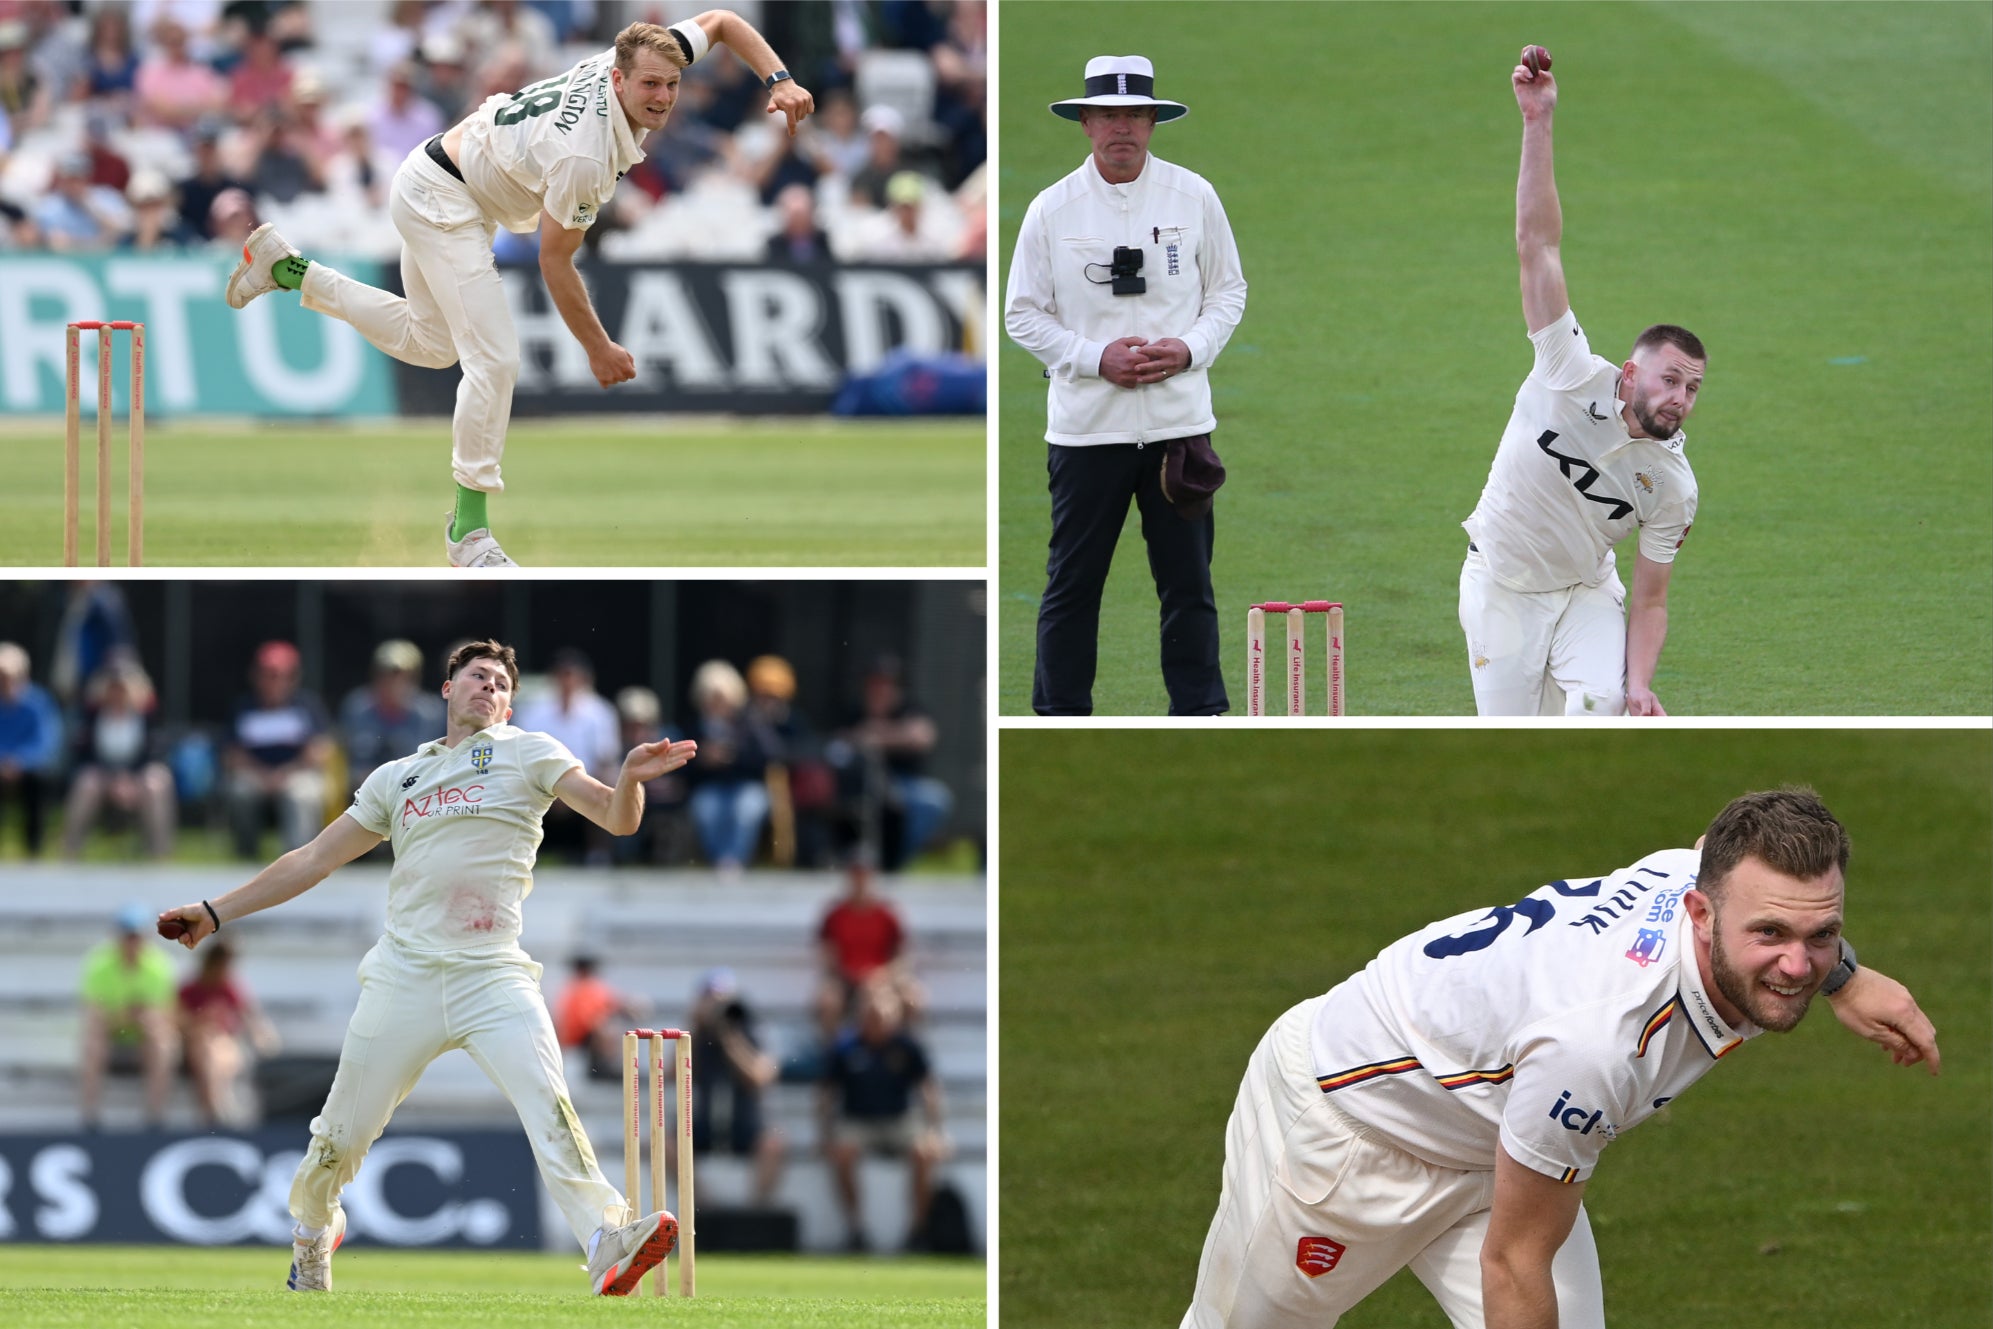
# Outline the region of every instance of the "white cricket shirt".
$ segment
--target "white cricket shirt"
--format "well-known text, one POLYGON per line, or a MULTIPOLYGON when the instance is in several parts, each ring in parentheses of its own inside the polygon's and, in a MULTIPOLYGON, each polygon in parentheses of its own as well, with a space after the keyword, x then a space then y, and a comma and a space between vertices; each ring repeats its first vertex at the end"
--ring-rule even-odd
POLYGON ((1005 324, 1011 338, 1048 367, 1048 442, 1068 446, 1157 441, 1208 433, 1215 427, 1208 373, 1243 316, 1247 286, 1229 222, 1214 189, 1201 176, 1150 154, 1139 177, 1126 184, 1110 184, 1091 159, 1033 199, 1020 228, 1006 291, 1005 324), (1099 363, 1107 343, 1128 336, 1181 339, 1190 350, 1191 368, 1163 381, 1124 390, 1099 376, 1099 363), (1143 250, 1144 294, 1113 296, 1108 271, 1117 246, 1143 250))
POLYGON ((1437 1165, 1471 1171, 1493 1170, 1497 1140, 1519 1163, 1568 1183, 1588 1179, 1608 1142, 1650 1116, 1760 1029, 1748 1023, 1732 1027, 1717 1013, 1701 980, 1682 896, 1696 881, 1700 855, 1696 850, 1663 850, 1606 877, 1553 882, 1510 906, 1472 911, 1441 921, 1387 947, 1366 968, 1333 989, 1317 1014, 1310 1041, 1318 1085, 1343 1110, 1415 1156, 1437 1165))
POLYGON ((1592 352, 1572 310, 1532 336, 1536 365, 1521 387, 1476 509, 1462 524, 1498 582, 1516 591, 1539 592, 1598 585, 1614 574, 1612 547, 1638 528, 1640 553, 1656 563, 1671 563, 1694 521, 1698 491, 1680 430, 1667 440, 1634 439, 1627 433, 1617 392, 1620 368, 1592 352))
POLYGON ((395 860, 390 876, 386 934, 406 949, 429 952, 507 951, 516 947, 521 928, 521 903, 533 887, 532 871, 543 834, 542 818, 555 797, 554 785, 581 761, 549 735, 500 724, 471 735, 452 748, 437 739, 410 756, 378 766, 360 787, 347 814, 363 827, 390 840, 395 860))
MULTIPOLYGON (((459 156, 465 185, 487 217, 517 234, 536 231, 543 211, 571 230, 591 227, 625 172, 645 158, 637 136, 614 94, 610 76, 616 56, 613 47, 578 63, 570 70, 511 93, 493 94, 468 117, 459 156)), ((695 22, 687 21, 671 27, 690 44, 694 61, 708 49, 705 35, 695 22)))

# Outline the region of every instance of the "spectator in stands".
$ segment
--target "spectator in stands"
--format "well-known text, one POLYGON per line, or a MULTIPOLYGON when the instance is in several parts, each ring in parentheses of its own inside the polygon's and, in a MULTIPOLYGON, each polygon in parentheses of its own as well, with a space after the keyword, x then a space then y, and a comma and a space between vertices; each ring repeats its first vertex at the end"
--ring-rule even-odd
POLYGON ((210 241, 216 248, 232 252, 240 249, 259 222, 253 198, 249 190, 230 189, 217 196, 210 207, 209 228, 210 241))
POLYGON ((749 178, 762 207, 771 207, 782 192, 796 185, 813 188, 819 171, 798 139, 767 123, 755 123, 743 127, 735 136, 736 145, 749 167, 749 178))
POLYGON ((121 194, 128 188, 131 174, 130 164, 110 141, 115 125, 114 117, 94 108, 85 115, 86 139, 82 150, 89 161, 89 179, 91 184, 121 194))
POLYGON ((25 848, 29 857, 39 856, 44 836, 44 805, 57 773, 62 749, 62 725, 59 711, 48 693, 32 681, 30 656, 16 643, 0 641, 0 814, 4 814, 7 803, 15 803, 22 812, 25 848))
POLYGON ((861 127, 856 104, 849 89, 837 88, 826 93, 821 102, 818 118, 808 142, 830 171, 848 181, 864 168, 871 151, 868 132, 861 127))
POLYGON ((359 788, 369 774, 382 763, 400 758, 443 733, 446 724, 441 697, 421 689, 422 653, 414 643, 400 638, 381 642, 373 652, 369 684, 352 690, 340 703, 338 732, 347 758, 348 793, 359 788))
POLYGON ((768 240, 767 257, 769 262, 803 264, 831 261, 828 236, 817 224, 813 191, 808 185, 798 183, 786 186, 775 197, 775 207, 782 228, 768 240))
POLYGON ((146 166, 134 172, 125 195, 133 213, 133 230, 119 240, 119 247, 140 251, 175 249, 199 243, 200 238, 187 230, 177 211, 173 187, 167 177, 155 168, 146 166))
MULTIPOLYGON (((306 155, 320 168, 321 182, 330 173, 332 159, 345 148, 347 127, 335 117, 326 114, 327 89, 322 76, 312 69, 300 69, 292 81, 288 104, 289 118, 306 155)), ((355 103, 351 109, 360 124, 365 124, 365 109, 355 103)))
POLYGON ((946 183, 956 189, 986 156, 985 113, 987 102, 987 13, 983 0, 957 0, 950 11, 946 39, 929 50, 936 74, 935 118, 948 143, 946 183))
MULTIPOLYGON (((672 771, 644 783, 645 803, 638 832, 614 841, 614 861, 618 863, 665 863, 675 859, 673 831, 686 805, 688 790, 684 777, 672 771)), ((620 727, 620 747, 625 750, 665 739, 670 736, 662 723, 662 706, 657 694, 647 687, 633 686, 621 689, 614 699, 620 727)))
POLYGON ((85 66, 82 76, 80 94, 92 101, 114 106, 121 115, 128 117, 140 61, 134 49, 129 12, 122 6, 104 5, 90 15, 85 66))
POLYGON ((53 104, 52 89, 46 87, 29 64, 30 31, 26 22, 10 18, 0 22, 0 111, 6 112, 16 137, 23 137, 45 124, 53 104))
POLYGON ((401 61, 388 70, 385 95, 373 111, 369 126, 373 140, 390 159, 399 162, 412 150, 445 128, 442 113, 434 104, 422 98, 415 88, 415 67, 412 61, 401 61))
POLYGON ((212 238, 211 213, 215 199, 229 190, 247 191, 253 187, 249 182, 230 173, 224 164, 219 144, 227 126, 220 119, 207 119, 197 126, 193 134, 195 166, 194 174, 180 183, 180 213, 186 228, 204 240, 212 238))
POLYGON ((910 1162, 913 1222, 907 1245, 916 1250, 923 1242, 936 1167, 947 1155, 940 1088, 923 1045, 905 1030, 903 1006, 891 982, 881 980, 866 984, 861 993, 857 1026, 832 1046, 818 1100, 826 1155, 832 1166, 839 1200, 847 1220, 849 1249, 862 1250, 868 1246, 859 1215, 856 1166, 865 1154, 905 1158, 910 1162), (914 1109, 917 1096, 924 1121, 916 1123, 914 1109))
MULTIPOLYGON (((4 198, 0 198, 0 247, 23 251, 41 250, 43 245, 39 231, 29 214, 4 198)), ((4 154, 5 113, 0 110, 0 154, 4 154)))
POLYGON ((116 582, 74 581, 67 586, 62 614, 58 625, 50 679, 52 691, 66 709, 80 705, 85 684, 113 658, 136 652, 136 636, 123 592, 116 582))
POLYGON ((754 1163, 754 1203, 767 1206, 777 1186, 786 1147, 784 1133, 765 1122, 762 1095, 779 1077, 779 1062, 762 1048, 754 1030, 754 1018, 730 969, 720 968, 709 971, 702 979, 689 1024, 693 1036, 692 1057, 697 1076, 693 1104, 693 1146, 695 1155, 720 1151, 754 1163))
POLYGON ((209 1127, 244 1127, 254 1122, 254 1106, 246 1101, 243 1079, 250 1062, 243 1044, 245 1037, 260 1056, 271 1056, 280 1046, 276 1032, 233 969, 233 950, 220 940, 202 953, 195 976, 179 988, 177 1008, 187 1070, 202 1123, 209 1127))
POLYGON ((758 721, 748 709, 745 679, 729 662, 715 659, 702 664, 694 675, 690 694, 698 716, 694 732, 701 759, 687 770, 693 781, 690 806, 706 858, 726 876, 737 876, 752 857, 770 807, 765 782, 768 745, 758 721))
POLYGON ((888 657, 877 662, 864 679, 862 708, 854 724, 841 735, 842 745, 834 756, 848 780, 854 780, 865 803, 899 821, 900 836, 882 838, 883 865, 888 872, 898 870, 923 850, 951 813, 955 798, 944 782, 924 774, 925 761, 938 743, 938 730, 931 718, 904 695, 899 661, 888 657))
POLYGON ((800 866, 812 866, 824 862, 830 837, 829 817, 835 810, 837 799, 836 775, 823 759, 821 743, 803 712, 794 705, 797 689, 795 670, 784 657, 766 654, 751 661, 746 674, 750 710, 761 731, 769 737, 771 760, 780 764, 794 821, 795 863, 800 866))
POLYGON ((326 168, 327 190, 338 203, 356 213, 385 208, 387 186, 397 166, 379 156, 372 142, 364 108, 343 107, 330 118, 338 136, 337 150, 330 155, 326 168))
POLYGON ((65 153, 58 162, 52 189, 35 204, 33 217, 49 249, 59 252, 107 249, 127 227, 130 219, 123 201, 114 191, 90 183, 90 158, 83 152, 65 153))
POLYGON ((149 943, 153 916, 140 904, 127 904, 116 915, 116 939, 96 946, 84 960, 80 996, 82 1019, 79 1077, 80 1113, 85 1131, 95 1131, 99 1124, 104 1074, 144 1073, 146 1122, 155 1129, 163 1124, 177 1042, 173 1015, 175 991, 173 967, 163 951, 149 943))
POLYGON ((252 22, 246 38, 241 56, 229 76, 227 107, 232 116, 238 120, 247 120, 268 108, 279 106, 289 97, 295 73, 285 61, 274 37, 261 22, 252 22))
MULTIPOLYGON (((588 775, 612 784, 621 765, 623 750, 619 745, 620 722, 613 705, 594 690, 594 669, 588 656, 576 648, 563 648, 552 657, 552 692, 541 690, 520 705, 516 724, 523 729, 546 733, 560 742, 582 763, 588 775)), ((608 864, 612 855, 608 837, 599 827, 558 800, 546 813, 543 853, 549 849, 564 849, 572 857, 593 864, 608 864)))
POLYGON ((904 117, 893 107, 881 104, 867 108, 859 123, 867 136, 867 155, 864 165, 850 178, 850 200, 855 205, 877 208, 885 206, 887 184, 891 177, 904 169, 901 152, 901 138, 904 131, 904 117))
POLYGON ((63 853, 67 859, 79 859, 88 833, 105 807, 138 819, 147 858, 160 859, 170 856, 177 817, 174 783, 149 724, 155 698, 150 678, 136 658, 120 655, 105 666, 86 688, 83 710, 75 742, 75 766, 64 816, 63 853))
POLYGON ((301 659, 295 646, 286 641, 269 641, 258 648, 250 674, 251 693, 238 703, 231 722, 224 762, 227 773, 226 801, 235 853, 246 860, 260 857, 259 843, 268 813, 274 809, 284 851, 295 849, 310 841, 323 826, 326 801, 326 767, 331 751, 328 720, 320 700, 301 688, 301 659))
POLYGON ((928 181, 917 172, 909 170, 895 173, 886 184, 887 209, 864 219, 857 229, 853 244, 856 257, 878 262, 915 263, 943 261, 953 256, 954 238, 952 225, 945 228, 928 222, 926 208, 928 181))
POLYGON ((895 907, 874 893, 872 865, 862 852, 854 855, 847 868, 847 892, 827 910, 818 928, 817 941, 822 966, 816 1001, 819 1026, 828 1043, 854 1014, 856 998, 866 984, 875 980, 889 983, 901 998, 909 1023, 918 1019, 925 997, 905 958, 905 931, 895 907))
POLYGON ((427 0, 393 0, 385 21, 376 25, 368 38, 368 68, 386 69, 415 56, 423 39, 423 24, 428 6, 427 0))
POLYGON ((258 118, 258 136, 261 142, 253 174, 256 196, 274 199, 277 204, 289 204, 305 193, 322 193, 325 187, 325 159, 319 155, 308 131, 292 116, 273 111, 258 118))
POLYGON ((428 35, 420 43, 421 62, 417 90, 422 97, 437 106, 446 124, 455 124, 472 106, 470 76, 465 61, 465 43, 454 34, 443 32, 428 35))
POLYGON ((599 976, 599 960, 591 954, 577 954, 570 962, 570 979, 555 999, 552 1015, 558 1042, 563 1049, 586 1049, 590 1079, 619 1080, 621 1073, 621 1042, 624 1031, 641 1026, 650 1013, 651 1004, 641 996, 619 992, 599 976))
POLYGON ((152 28, 153 49, 141 61, 134 80, 140 124, 184 130, 197 124, 203 117, 221 114, 228 102, 228 86, 211 67, 190 57, 188 31, 173 15, 162 13, 152 28))

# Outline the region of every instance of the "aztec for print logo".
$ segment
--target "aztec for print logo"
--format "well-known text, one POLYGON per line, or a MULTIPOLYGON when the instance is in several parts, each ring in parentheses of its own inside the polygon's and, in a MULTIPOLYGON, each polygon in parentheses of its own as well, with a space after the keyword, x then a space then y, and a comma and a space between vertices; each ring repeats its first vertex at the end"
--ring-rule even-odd
POLYGON ((425 819, 432 816, 480 815, 484 784, 473 784, 466 786, 445 788, 433 791, 418 798, 405 798, 401 816, 401 822, 405 827, 411 819, 425 819))
POLYGON ((1346 1249, 1346 1245, 1325 1237, 1305 1236, 1299 1239, 1296 1262, 1297 1267, 1310 1278, 1318 1277, 1334 1269, 1346 1249))
POLYGON ((1625 953, 1625 957, 1634 961, 1643 968, 1659 959, 1666 946, 1666 936, 1661 930, 1639 929, 1635 944, 1625 953))
POLYGON ((475 771, 481 775, 488 772, 494 756, 494 749, 491 744, 487 743, 475 747, 470 751, 469 756, 470 763, 475 771))

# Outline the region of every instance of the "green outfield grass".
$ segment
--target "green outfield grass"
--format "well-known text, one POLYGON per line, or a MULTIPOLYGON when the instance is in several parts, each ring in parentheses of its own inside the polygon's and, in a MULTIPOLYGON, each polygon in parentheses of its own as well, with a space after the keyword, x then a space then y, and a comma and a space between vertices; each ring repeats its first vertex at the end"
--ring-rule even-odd
MULTIPOLYGON (((1245 320, 1213 372, 1219 449, 1231 474, 1218 500, 1215 575, 1228 688, 1242 711, 1245 608, 1255 600, 1327 597, 1348 602, 1348 709, 1364 714, 1465 714, 1474 709, 1456 606, 1463 533, 1532 353, 1522 327, 1512 235, 1520 122, 1507 74, 1525 41, 1549 46, 1561 88, 1556 133, 1568 289, 1596 352, 1618 360, 1648 323, 1685 323, 1710 347, 1707 382, 1686 432, 1703 498, 1672 582, 1670 635, 1655 687, 1675 714, 1983 714, 1993 710, 1993 461, 1985 418, 1993 374, 1993 7, 1963 4, 1393 4, 1149 5, 1065 3, 1004 26, 999 258, 1005 272, 1029 199, 1086 158, 1083 134, 1044 107, 1076 93, 1087 56, 1135 48, 1157 61, 1159 94, 1189 103, 1189 118, 1157 129, 1154 150, 1210 179, 1227 207, 1251 286, 1245 320)), ((1049 530, 1041 366, 1006 340, 999 354, 1000 711, 1028 714, 1034 623, 1049 530)), ((1104 600, 1097 712, 1161 714, 1155 596, 1132 520, 1104 600)))
MULTIPOLYGON (((490 501, 492 524, 508 554, 526 566, 984 566, 986 433, 983 421, 842 423, 823 420, 704 422, 566 420, 514 424, 503 461, 508 491, 490 501)), ((442 529, 454 501, 447 420, 370 425, 236 427, 196 422, 154 424, 147 432, 146 563, 155 566, 436 566, 444 561, 442 529)), ((0 436, 0 565, 52 566, 61 562, 61 421, 10 424, 0 436)), ((124 558, 124 422, 114 429, 114 560, 124 558)), ((86 422, 82 558, 93 561, 94 430, 86 422)))
POLYGON ((869 1329, 873 1326, 957 1326, 979 1329, 985 1324, 985 1270, 981 1261, 923 1258, 886 1261, 704 1256, 698 1262, 700 1295, 691 1302, 642 1294, 621 1298, 592 1298, 576 1257, 533 1254, 424 1253, 350 1249, 335 1256, 333 1293, 303 1296, 283 1290, 286 1252, 263 1249, 0 1245, 0 1321, 12 1326, 141 1329, 231 1329, 262 1325, 379 1329, 407 1325, 541 1328, 666 1320, 721 1329, 806 1326, 816 1329, 869 1329))
MULTIPOLYGON (((1587 1192, 1613 1329, 1730 1328, 1772 1320, 1888 1329, 1983 1329, 1993 1317, 1993 961, 1993 736, 1985 732, 1681 731, 1633 733, 1008 731, 1000 735, 1002 790, 1000 1296, 1005 1329, 1175 1325, 1184 1311, 1218 1192, 1224 1128, 1249 1051, 1282 1010, 1341 981, 1395 939, 1456 911, 1512 901, 1549 880, 1612 871, 1657 848, 1691 844, 1724 802, 1748 789, 1811 781, 1853 835, 1846 917, 1862 961, 1907 983, 1938 1027, 1944 1074, 1901 1068, 1838 1025, 1822 1000, 1792 1035, 1762 1035, 1609 1149, 1587 1192)), ((1446 1320, 1415 1278, 1403 1273, 1342 1320, 1343 1329, 1440 1329, 1446 1320)))

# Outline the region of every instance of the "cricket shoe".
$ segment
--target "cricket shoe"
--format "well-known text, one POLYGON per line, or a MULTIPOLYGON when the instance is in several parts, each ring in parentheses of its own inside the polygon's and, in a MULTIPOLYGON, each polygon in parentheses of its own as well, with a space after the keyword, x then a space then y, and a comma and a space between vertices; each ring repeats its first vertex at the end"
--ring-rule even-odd
POLYGON ((675 1248, 679 1226, 669 1211, 661 1211, 632 1223, 601 1231, 594 1254, 590 1257, 587 1268, 591 1289, 596 1295, 627 1296, 639 1286, 644 1275, 661 1263, 675 1248))
POLYGON ((516 567, 516 563, 506 555, 496 540, 485 527, 470 531, 460 542, 449 537, 449 521, 446 520, 445 536, 449 562, 454 567, 475 568, 516 567))
POLYGON ((276 231, 273 223, 264 223, 251 232, 244 243, 242 260, 233 271, 225 289, 225 299, 231 308, 241 309, 258 296, 280 289, 272 270, 275 264, 287 258, 300 257, 299 251, 290 246, 276 231))
POLYGON ((343 1241, 346 1230, 346 1218, 342 1209, 335 1211, 332 1222, 318 1238, 307 1240, 294 1229, 293 1259, 287 1281, 287 1289, 294 1291, 330 1291, 332 1287, 330 1264, 332 1255, 343 1241))

